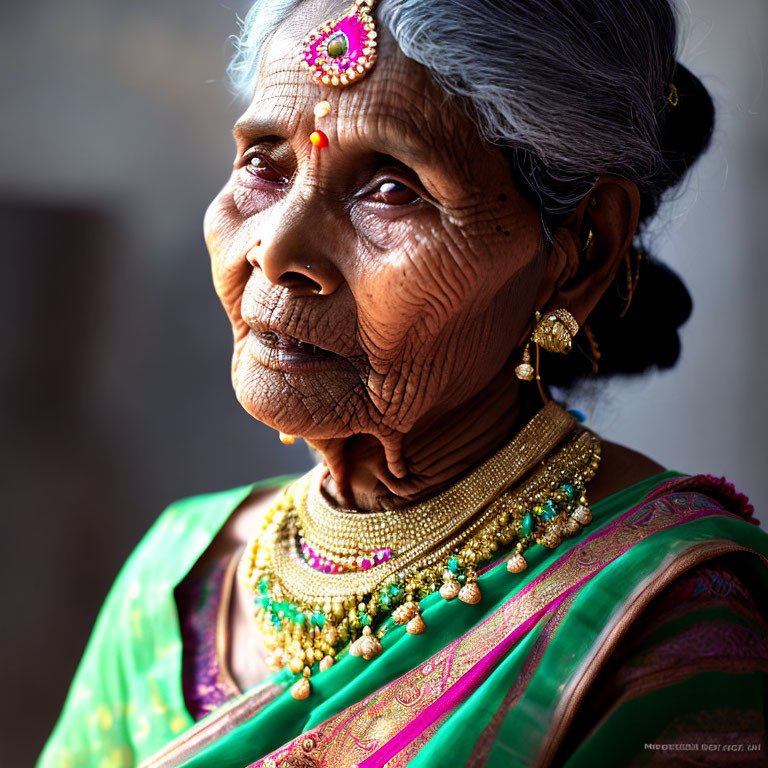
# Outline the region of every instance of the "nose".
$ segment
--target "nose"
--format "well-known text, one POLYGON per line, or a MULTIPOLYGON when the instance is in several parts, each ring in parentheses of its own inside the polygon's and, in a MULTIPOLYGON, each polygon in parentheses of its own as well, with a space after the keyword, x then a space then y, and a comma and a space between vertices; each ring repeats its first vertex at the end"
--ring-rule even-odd
POLYGON ((259 269, 272 284, 287 288, 297 295, 325 295, 333 293, 343 281, 343 275, 337 266, 324 250, 331 247, 328 243, 318 239, 316 229, 296 222, 290 227, 283 225, 269 237, 262 237, 253 243, 246 256, 252 267, 259 269))

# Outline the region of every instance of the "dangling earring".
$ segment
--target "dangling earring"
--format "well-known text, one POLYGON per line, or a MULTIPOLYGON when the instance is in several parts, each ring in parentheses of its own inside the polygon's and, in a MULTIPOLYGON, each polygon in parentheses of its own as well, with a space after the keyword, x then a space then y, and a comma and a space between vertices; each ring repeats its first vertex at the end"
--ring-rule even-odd
POLYGON ((631 303, 639 280, 640 266, 643 256, 642 252, 629 247, 626 253, 625 259, 627 268, 627 285, 628 295, 627 302, 619 317, 623 318, 627 313, 631 303), (633 249, 636 255, 636 264, 634 276, 632 273, 631 254, 633 249))
POLYGON ((601 354, 593 329, 585 322, 583 329, 590 345, 592 361, 592 375, 596 375, 599 370, 599 359, 601 358, 601 354))
POLYGON ((288 445, 292 445, 295 441, 295 436, 285 433, 279 431, 279 439, 281 443, 288 445))
POLYGON ((539 346, 549 352, 561 354, 568 354, 572 347, 572 339, 578 333, 579 325, 571 313, 564 309, 556 309, 542 317, 541 312, 536 311, 535 316, 536 323, 530 338, 525 347, 521 364, 516 367, 515 372, 519 379, 528 381, 536 379, 542 399, 546 404, 548 400, 541 384, 539 370, 539 346), (536 346, 536 363, 535 372, 531 364, 530 345, 532 341, 536 346))

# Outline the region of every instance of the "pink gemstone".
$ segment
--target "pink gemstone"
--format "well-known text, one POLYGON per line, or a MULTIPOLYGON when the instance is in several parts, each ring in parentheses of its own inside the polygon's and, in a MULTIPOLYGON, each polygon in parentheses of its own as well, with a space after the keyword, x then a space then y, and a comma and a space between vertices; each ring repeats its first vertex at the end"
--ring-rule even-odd
POLYGON ((313 557, 310 557, 309 561, 309 565, 314 568, 317 568, 319 564, 318 563, 317 558, 313 557))
POLYGON ((360 566, 362 570, 366 570, 370 569, 373 565, 373 561, 368 557, 363 557, 360 566))
POLYGON ((339 70, 343 72, 362 55, 368 43, 368 34, 364 24, 355 11, 343 18, 329 30, 321 30, 315 39, 311 37, 304 53, 304 59, 313 65, 323 65, 327 66, 332 63, 338 66, 339 70), (320 45, 338 32, 343 33, 347 40, 348 48, 345 54, 338 58, 334 59, 319 51, 320 45))
POLYGON ((374 561, 377 565, 384 562, 391 558, 391 548, 383 548, 381 549, 374 550, 374 561))

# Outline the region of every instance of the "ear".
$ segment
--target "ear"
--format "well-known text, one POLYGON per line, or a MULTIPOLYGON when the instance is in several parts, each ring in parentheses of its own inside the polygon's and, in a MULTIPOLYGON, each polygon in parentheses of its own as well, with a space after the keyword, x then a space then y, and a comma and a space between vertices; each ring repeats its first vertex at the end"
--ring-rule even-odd
POLYGON ((615 277, 631 244, 638 225, 640 202, 640 195, 636 184, 620 177, 602 176, 571 216, 559 226, 554 235, 546 276, 542 283, 537 301, 543 314, 558 308, 566 308, 582 326, 615 277), (591 243, 588 236, 591 230, 592 236, 591 243))

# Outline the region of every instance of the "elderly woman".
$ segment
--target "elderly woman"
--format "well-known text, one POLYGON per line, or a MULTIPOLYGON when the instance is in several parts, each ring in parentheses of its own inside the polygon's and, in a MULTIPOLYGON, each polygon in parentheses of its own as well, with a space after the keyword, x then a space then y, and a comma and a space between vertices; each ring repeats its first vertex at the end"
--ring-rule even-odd
POLYGON ((216 289, 235 335, 231 380, 242 407, 289 442, 301 436, 318 456, 307 475, 274 478, 171 504, 132 555, 106 600, 58 725, 38 765, 232 768, 246 766, 534 766, 640 765, 666 749, 696 751, 696 764, 719 764, 737 750, 741 766, 763 761, 768 632, 757 606, 766 596, 768 537, 757 528, 749 501, 722 478, 685 475, 625 447, 603 441, 550 393, 583 379, 673 366, 679 351, 676 329, 690 313, 690 298, 678 278, 639 249, 643 226, 707 145, 713 126, 713 106, 702 84, 675 60, 676 23, 668 0, 417 0, 356 0, 351 7, 315 0, 260 0, 247 15, 231 75, 251 103, 235 126, 236 158, 230 179, 207 211, 205 229, 216 289))

